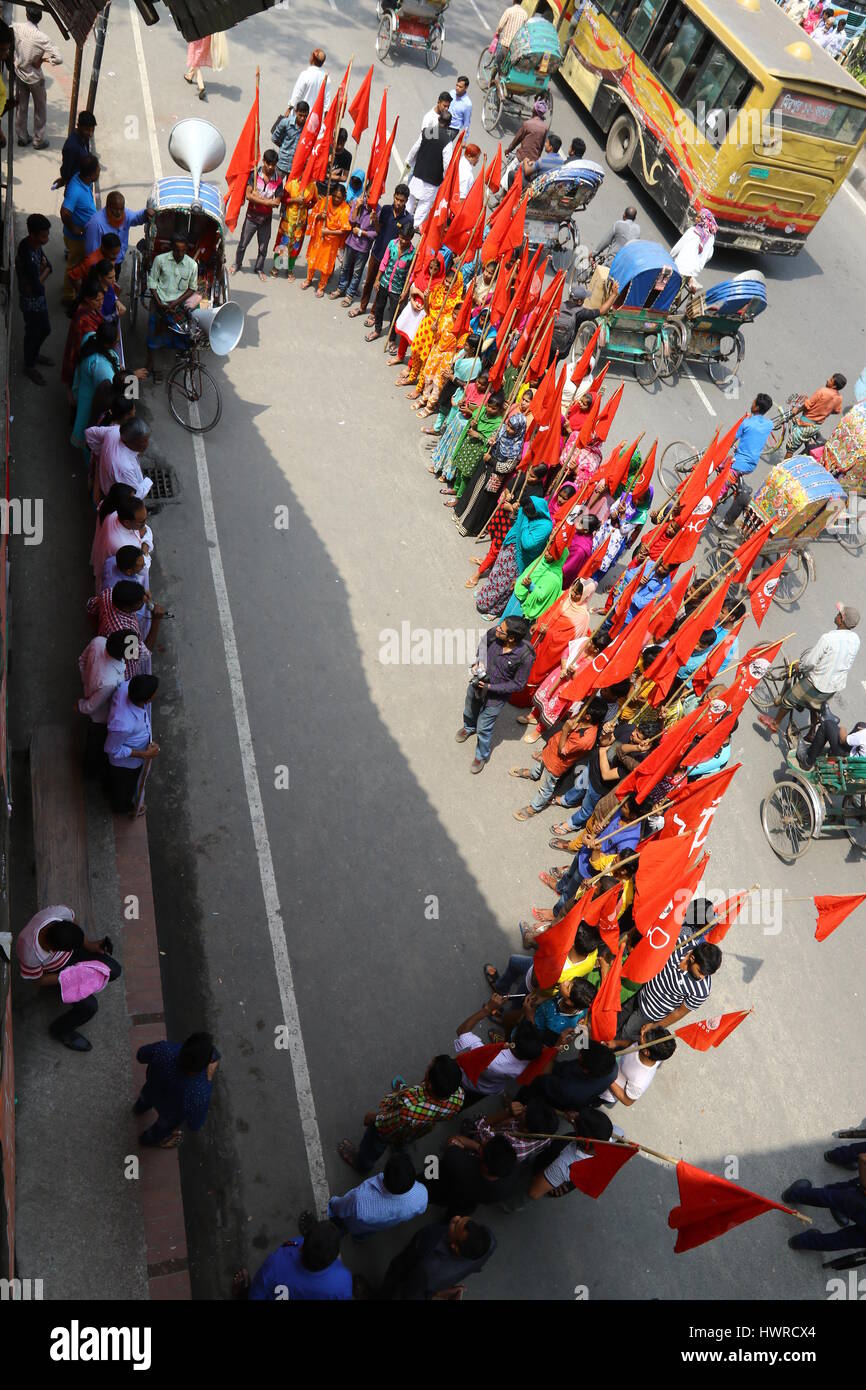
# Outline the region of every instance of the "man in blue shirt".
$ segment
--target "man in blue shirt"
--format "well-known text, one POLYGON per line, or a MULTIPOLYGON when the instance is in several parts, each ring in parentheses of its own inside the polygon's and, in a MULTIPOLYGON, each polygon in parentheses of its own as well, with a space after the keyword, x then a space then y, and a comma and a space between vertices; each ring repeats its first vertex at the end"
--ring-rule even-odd
POLYGON ((97 157, 88 155, 82 162, 78 171, 72 175, 67 186, 60 212, 67 255, 66 266, 61 298, 63 303, 68 306, 75 300, 75 288, 68 273, 83 260, 86 254, 85 229, 96 212, 93 188, 100 171, 100 165, 97 157))
POLYGON ((97 123, 92 113, 85 110, 78 113, 75 130, 68 136, 62 147, 60 175, 51 188, 65 187, 73 175, 78 172, 84 159, 91 154, 91 142, 97 123))
POLYGON ((348 317, 356 317, 366 312, 381 261, 389 244, 396 236, 400 225, 403 221, 409 194, 408 184, 400 183, 395 187, 392 203, 377 208, 377 234, 368 258, 366 276, 359 304, 349 310, 348 317))
POLYGON ((116 234, 120 240, 120 252, 114 263, 118 278, 125 257, 127 254, 130 228, 143 225, 147 216, 147 207, 132 212, 126 208, 124 195, 118 191, 112 191, 107 196, 104 208, 97 211, 87 224, 85 231, 85 250, 87 254, 98 250, 103 236, 110 232, 116 234))
POLYGON ((254 1301, 314 1301, 351 1300, 353 1292, 352 1276, 339 1257, 340 1234, 329 1220, 315 1222, 304 1239, 287 1241, 267 1258, 251 1282, 246 1270, 239 1271, 234 1280, 234 1295, 254 1301))
POLYGON ((523 161, 524 178, 533 178, 540 174, 559 168, 566 162, 561 152, 562 139, 557 135, 550 132, 546 138, 544 149, 538 160, 534 162, 523 161))
POLYGON ((139 1143, 148 1146, 173 1147, 180 1141, 180 1133, 184 1125, 193 1131, 201 1130, 207 1117, 214 1076, 221 1057, 209 1032, 193 1033, 181 1046, 166 1040, 141 1047, 136 1054, 136 1060, 147 1064, 146 1079, 132 1110, 135 1115, 142 1115, 153 1110, 158 1114, 155 1122, 139 1135, 139 1143))
POLYGON ((467 76, 458 76, 455 88, 451 92, 451 103, 450 107, 451 123, 450 129, 456 134, 463 130, 468 135, 470 127, 472 111, 472 102, 468 94, 470 82, 467 76))
POLYGON ((290 107, 272 129, 271 135, 278 152, 277 167, 283 177, 287 177, 291 169, 297 145, 309 113, 309 104, 305 101, 299 101, 293 113, 290 107))
POLYGON ((769 415, 772 405, 772 399, 767 393, 759 393, 753 402, 749 413, 741 423, 735 435, 732 481, 735 491, 735 496, 724 518, 719 521, 721 528, 727 529, 734 525, 745 510, 752 495, 751 489, 744 484, 743 478, 755 471, 774 426, 774 421, 769 415))
POLYGON ((674 567, 648 559, 644 568, 644 582, 640 584, 633 595, 625 620, 625 626, 650 603, 668 593, 672 586, 671 574, 674 567))
MULTIPOLYGON (((328 1204, 327 1215, 340 1231, 357 1239, 363 1239, 377 1232, 400 1224, 426 1212, 428 1204, 428 1188, 416 1179, 414 1164, 408 1154, 399 1151, 391 1153, 382 1172, 369 1177, 345 1194, 331 1197, 328 1204)), ((315 1217, 311 1210, 301 1213, 298 1224, 302 1235, 313 1229, 315 1217)))

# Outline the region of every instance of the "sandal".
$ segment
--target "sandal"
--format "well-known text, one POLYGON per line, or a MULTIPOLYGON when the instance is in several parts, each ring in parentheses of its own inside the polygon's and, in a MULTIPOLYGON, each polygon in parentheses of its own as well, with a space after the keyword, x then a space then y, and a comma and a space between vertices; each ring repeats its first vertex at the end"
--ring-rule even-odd
POLYGON ((495 984, 500 974, 492 964, 486 963, 483 967, 483 973, 485 982, 491 990, 495 990, 495 984))
POLYGON ((551 827, 552 835, 565 838, 574 832, 574 828, 569 821, 555 824, 551 827))
POLYGON ((305 280, 302 284, 301 288, 304 290, 309 289, 313 284, 312 280, 305 280))
POLYGON ((365 342, 373 342, 381 337, 381 332, 375 331, 370 332, 365 335, 365 342))
POLYGON ((567 852, 574 852, 571 842, 560 838, 551 838, 548 843, 550 847, 558 851, 567 852))
POLYGON ((357 1146, 348 1139, 342 1139, 337 1148, 338 1155, 355 1171, 360 1171, 357 1161, 358 1157, 358 1151, 357 1146))
POLYGON ((348 296, 344 296, 341 300, 341 306, 348 308, 353 303, 352 299, 348 296))
POLYGON ((321 287, 316 289, 316 297, 320 299, 324 297, 325 291, 321 287))
POLYGON ((465 587, 469 589, 474 589, 480 581, 476 578, 470 578, 465 581, 465 587))
POLYGON ((537 722, 533 714, 519 715, 516 722, 519 724, 535 727, 537 722))
POLYGON ((333 300, 337 299, 342 297, 342 293, 338 288, 329 293, 329 298, 333 300))
MULTIPOLYGON (((371 313, 364 321, 364 327, 373 327, 375 322, 374 318, 371 313)), ((359 309, 359 313, 361 312, 359 309)))
POLYGON ((522 943, 525 948, 530 948, 535 944, 540 933, 537 928, 534 928, 528 923, 522 921, 518 924, 520 929, 522 943))
POLYGON ((530 769, 513 767, 509 771, 510 776, 519 778, 528 779, 530 778, 530 769))
POLYGON ((530 805, 513 812, 514 819, 522 823, 538 814, 532 806, 530 805))
POLYGON ((360 307, 357 305, 350 309, 348 316, 350 318, 355 318, 361 315, 362 311, 360 307))

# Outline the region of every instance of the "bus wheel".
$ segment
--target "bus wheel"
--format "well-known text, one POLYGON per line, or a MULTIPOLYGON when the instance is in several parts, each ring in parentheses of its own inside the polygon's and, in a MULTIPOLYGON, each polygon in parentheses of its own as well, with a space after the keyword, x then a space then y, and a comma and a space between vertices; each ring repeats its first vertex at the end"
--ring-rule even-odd
POLYGON ((622 112, 614 121, 608 133, 605 155, 609 167, 616 173, 622 173, 628 168, 636 150, 638 138, 634 122, 628 114, 622 112))

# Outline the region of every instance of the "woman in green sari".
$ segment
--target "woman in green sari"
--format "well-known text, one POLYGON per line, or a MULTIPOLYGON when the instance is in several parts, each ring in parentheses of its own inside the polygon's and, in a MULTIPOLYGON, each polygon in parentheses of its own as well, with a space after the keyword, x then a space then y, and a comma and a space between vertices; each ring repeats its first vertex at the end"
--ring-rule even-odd
POLYGON ((453 454, 452 461, 455 495, 445 503, 446 507, 453 508, 465 489, 469 478, 484 455, 503 421, 505 404, 502 392, 498 391, 490 395, 485 405, 480 406, 465 428, 462 437, 453 454))
POLYGON ((530 621, 540 617, 561 596, 563 587, 562 569, 568 554, 567 548, 563 548, 561 535, 557 533, 546 547, 541 558, 531 564, 523 571, 503 612, 502 617, 522 615, 530 621))

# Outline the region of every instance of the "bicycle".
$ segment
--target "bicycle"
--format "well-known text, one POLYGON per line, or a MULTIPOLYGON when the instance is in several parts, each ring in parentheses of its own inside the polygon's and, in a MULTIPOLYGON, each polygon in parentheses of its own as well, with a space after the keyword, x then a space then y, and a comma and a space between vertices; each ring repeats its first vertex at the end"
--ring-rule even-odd
MULTIPOLYGON (((790 661, 783 658, 770 667, 751 693, 750 702, 762 713, 766 714, 778 708, 783 698, 792 687, 799 674, 799 661, 790 661)), ((789 748, 793 748, 804 735, 813 734, 827 706, 825 701, 819 708, 804 703, 796 706, 791 712, 783 736, 789 748), (795 725, 795 713, 809 710, 810 720, 808 725, 795 725)))
POLYGON ((200 360, 202 353, 209 349, 209 339, 189 314, 185 313, 183 330, 186 335, 186 346, 179 349, 180 357, 168 376, 166 383, 169 407, 175 420, 189 432, 201 434, 212 430, 221 418, 222 404, 220 391, 214 378, 200 360))

